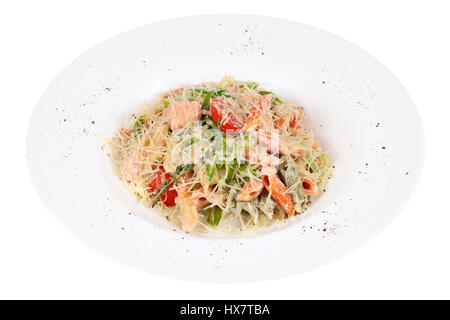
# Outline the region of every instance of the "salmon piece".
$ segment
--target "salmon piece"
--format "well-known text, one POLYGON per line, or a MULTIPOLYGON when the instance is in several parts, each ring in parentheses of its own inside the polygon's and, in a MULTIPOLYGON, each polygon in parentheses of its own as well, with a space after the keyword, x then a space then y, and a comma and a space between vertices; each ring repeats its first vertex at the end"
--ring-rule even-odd
POLYGON ((294 141, 293 141, 287 137, 283 136, 280 136, 279 140, 280 144, 280 153, 285 154, 289 154, 295 157, 302 157, 305 155, 305 151, 294 141))
POLYGON ((304 157, 306 153, 305 152, 305 151, 301 149, 296 149, 298 150, 292 150, 291 149, 290 154, 293 156, 297 158, 304 157))
POLYGON ((190 202, 188 198, 186 198, 180 197, 180 201, 179 202, 182 222, 182 226, 181 229, 186 232, 190 232, 190 231, 194 230, 198 223, 199 219, 199 215, 196 207, 190 202))
POLYGON ((165 110, 163 115, 167 120, 172 130, 183 128, 186 124, 193 121, 200 120, 202 112, 201 111, 201 106, 198 102, 194 101, 178 101, 173 103, 165 110))
POLYGON ((253 110, 249 116, 242 130, 245 132, 246 132, 252 129, 256 129, 259 122, 258 114, 256 110, 253 110))
POLYGON ((238 93, 240 91, 238 87, 233 86, 228 89, 228 90, 233 93, 238 93))
POLYGON ((249 201, 257 197, 262 191, 264 187, 263 182, 260 180, 252 180, 253 179, 250 180, 244 184, 242 191, 238 194, 237 199, 237 200, 242 201, 249 201))
POLYGON ((259 100, 259 104, 262 110, 266 113, 270 113, 270 109, 272 101, 272 97, 273 98, 271 94, 266 94, 268 95, 264 95, 260 96, 259 100))
POLYGON ((274 127, 277 129, 284 130, 282 131, 287 131, 287 123, 288 123, 286 119, 282 118, 281 118, 274 121, 274 127))
POLYGON ((274 123, 275 128, 285 131, 288 131, 289 127, 291 129, 297 129, 301 128, 300 122, 304 117, 304 112, 303 108, 299 107, 296 111, 285 118, 281 118, 277 119, 274 123))
POLYGON ((296 119, 295 115, 290 119, 293 119, 289 121, 285 119, 278 119, 274 121, 274 127, 279 130, 284 132, 288 132, 292 130, 300 129, 301 127, 301 125, 294 119, 296 119))
POLYGON ((269 152, 273 154, 275 154, 279 153, 280 149, 280 136, 275 130, 270 132, 266 132, 265 130, 257 130, 256 133, 257 141, 259 146, 265 149, 269 152))
POLYGON ((136 178, 141 174, 142 166, 141 159, 142 161, 142 155, 140 151, 136 150, 129 155, 124 164, 122 167, 122 174, 124 178, 128 181, 134 180, 136 178))
POLYGON ((299 109, 301 110, 299 114, 294 114, 291 118, 290 123, 289 121, 289 126, 292 128, 301 128, 300 121, 303 119, 304 115, 303 109, 299 109))
POLYGON ((302 157, 305 155, 305 151, 297 144, 293 141, 288 138, 288 137, 280 135, 276 132, 272 131, 270 133, 258 130, 256 134, 257 134, 258 143, 263 147, 267 149, 271 153, 276 153, 280 152, 282 154, 287 154, 291 155, 295 157, 302 157))
POLYGON ((197 190, 194 190, 192 193, 191 198, 195 207, 199 208, 204 206, 208 204, 209 202, 205 195, 202 188, 197 190))
POLYGON ((272 99, 272 95, 268 94, 266 95, 260 96, 258 102, 258 106, 253 109, 246 122, 242 130, 245 132, 252 130, 261 129, 270 130, 274 128, 273 120, 270 114, 270 108, 272 99))
POLYGON ((210 190, 205 190, 203 187, 202 189, 198 189, 193 191, 191 197, 195 206, 197 207, 201 207, 209 203, 213 203, 217 205, 222 206, 225 204, 225 200, 224 196, 210 190))
POLYGON ((275 156, 269 154, 263 149, 259 147, 252 147, 248 149, 247 149, 245 153, 245 156, 248 161, 249 159, 249 163, 252 164, 265 165, 276 166, 284 162, 283 161, 283 160, 275 156))

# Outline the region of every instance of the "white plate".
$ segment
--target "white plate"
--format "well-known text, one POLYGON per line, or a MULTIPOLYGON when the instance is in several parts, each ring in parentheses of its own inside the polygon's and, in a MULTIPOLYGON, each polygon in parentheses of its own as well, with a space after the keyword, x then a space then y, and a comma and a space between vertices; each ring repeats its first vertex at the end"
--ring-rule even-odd
POLYGON ((305 25, 265 17, 237 15, 209 15, 174 19, 145 26, 110 39, 84 54, 63 71, 46 90, 35 109, 29 128, 27 145, 28 163, 33 181, 42 198, 59 221, 76 236, 96 249, 124 263, 150 272, 175 278, 205 281, 251 281, 275 278, 299 273, 331 262, 372 237, 389 223, 409 198, 419 178, 424 156, 424 138, 421 123, 411 98, 396 78, 382 65, 368 54, 345 40, 328 33, 305 25), (109 137, 140 104, 153 99, 158 92, 188 84, 219 80, 225 73, 241 80, 258 81, 281 96, 300 103, 305 108, 309 126, 313 128, 319 141, 335 161, 336 171, 326 193, 317 200, 305 215, 296 217, 278 228, 250 237, 221 238, 186 234, 174 229, 160 214, 137 203, 112 173, 112 166, 103 148, 103 137, 109 137))

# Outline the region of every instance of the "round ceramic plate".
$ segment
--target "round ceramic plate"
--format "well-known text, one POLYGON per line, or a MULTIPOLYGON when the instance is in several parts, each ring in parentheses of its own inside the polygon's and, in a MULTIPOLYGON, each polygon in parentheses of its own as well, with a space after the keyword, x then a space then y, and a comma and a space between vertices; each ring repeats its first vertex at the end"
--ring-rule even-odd
POLYGON ((411 98, 396 78, 381 64, 359 48, 332 34, 301 24, 259 16, 229 15, 208 15, 174 19, 144 26, 106 41, 84 54, 63 71, 50 85, 38 103, 29 126, 27 148, 29 169, 34 183, 43 200, 58 220, 76 236, 99 251, 124 263, 146 271, 175 278, 218 282, 265 280, 295 274, 329 263, 371 238, 389 223, 409 198, 419 178, 424 156, 424 139, 421 123, 411 98), (141 104, 154 99, 159 92, 189 84, 219 80, 226 74, 240 80, 257 81, 280 96, 304 106, 306 114, 306 125, 313 129, 320 144, 328 151, 336 166, 335 173, 325 192, 304 215, 294 217, 284 224, 246 236, 235 235, 227 238, 201 234, 187 234, 173 228, 161 214, 138 203, 114 174, 104 142, 141 104))

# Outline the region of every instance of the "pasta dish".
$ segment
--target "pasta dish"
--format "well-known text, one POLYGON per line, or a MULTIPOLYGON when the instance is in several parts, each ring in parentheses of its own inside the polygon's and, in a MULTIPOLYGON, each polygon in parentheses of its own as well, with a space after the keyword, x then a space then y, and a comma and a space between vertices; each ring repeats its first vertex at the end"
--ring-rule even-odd
POLYGON ((220 82, 188 86, 163 93, 157 100, 131 116, 128 124, 118 130, 116 135, 109 140, 112 150, 111 157, 115 164, 116 172, 128 189, 146 206, 159 208, 169 221, 186 232, 219 230, 228 231, 242 231, 257 227, 268 226, 303 213, 311 203, 323 190, 332 173, 330 159, 315 140, 312 131, 303 128, 301 122, 304 117, 304 109, 288 102, 254 82, 238 81, 225 76, 220 82))

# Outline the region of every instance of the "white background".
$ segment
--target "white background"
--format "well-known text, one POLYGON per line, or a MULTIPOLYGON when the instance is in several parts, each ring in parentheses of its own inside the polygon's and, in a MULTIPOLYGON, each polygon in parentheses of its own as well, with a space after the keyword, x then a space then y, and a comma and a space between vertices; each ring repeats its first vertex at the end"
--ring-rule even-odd
POLYGON ((282 1, 251 0, 127 1, 41 1, 5 1, 0 4, 0 98, 1 109, 0 144, 0 298, 134 298, 157 299, 294 299, 340 298, 450 298, 450 228, 449 191, 450 67, 450 25, 448 1, 282 1), (288 19, 312 25, 344 37, 367 51, 387 66, 405 86, 416 103, 424 125, 426 137, 426 162, 420 183, 413 197, 395 221, 370 243, 336 262, 316 270, 293 277, 267 282, 240 284, 212 284, 185 282, 158 277, 126 267, 98 254, 75 239, 58 224, 40 200, 29 179, 25 156, 25 136, 31 113, 40 95, 53 78, 76 57, 103 40, 141 25, 173 17, 209 13, 237 13, 258 14, 288 19))

